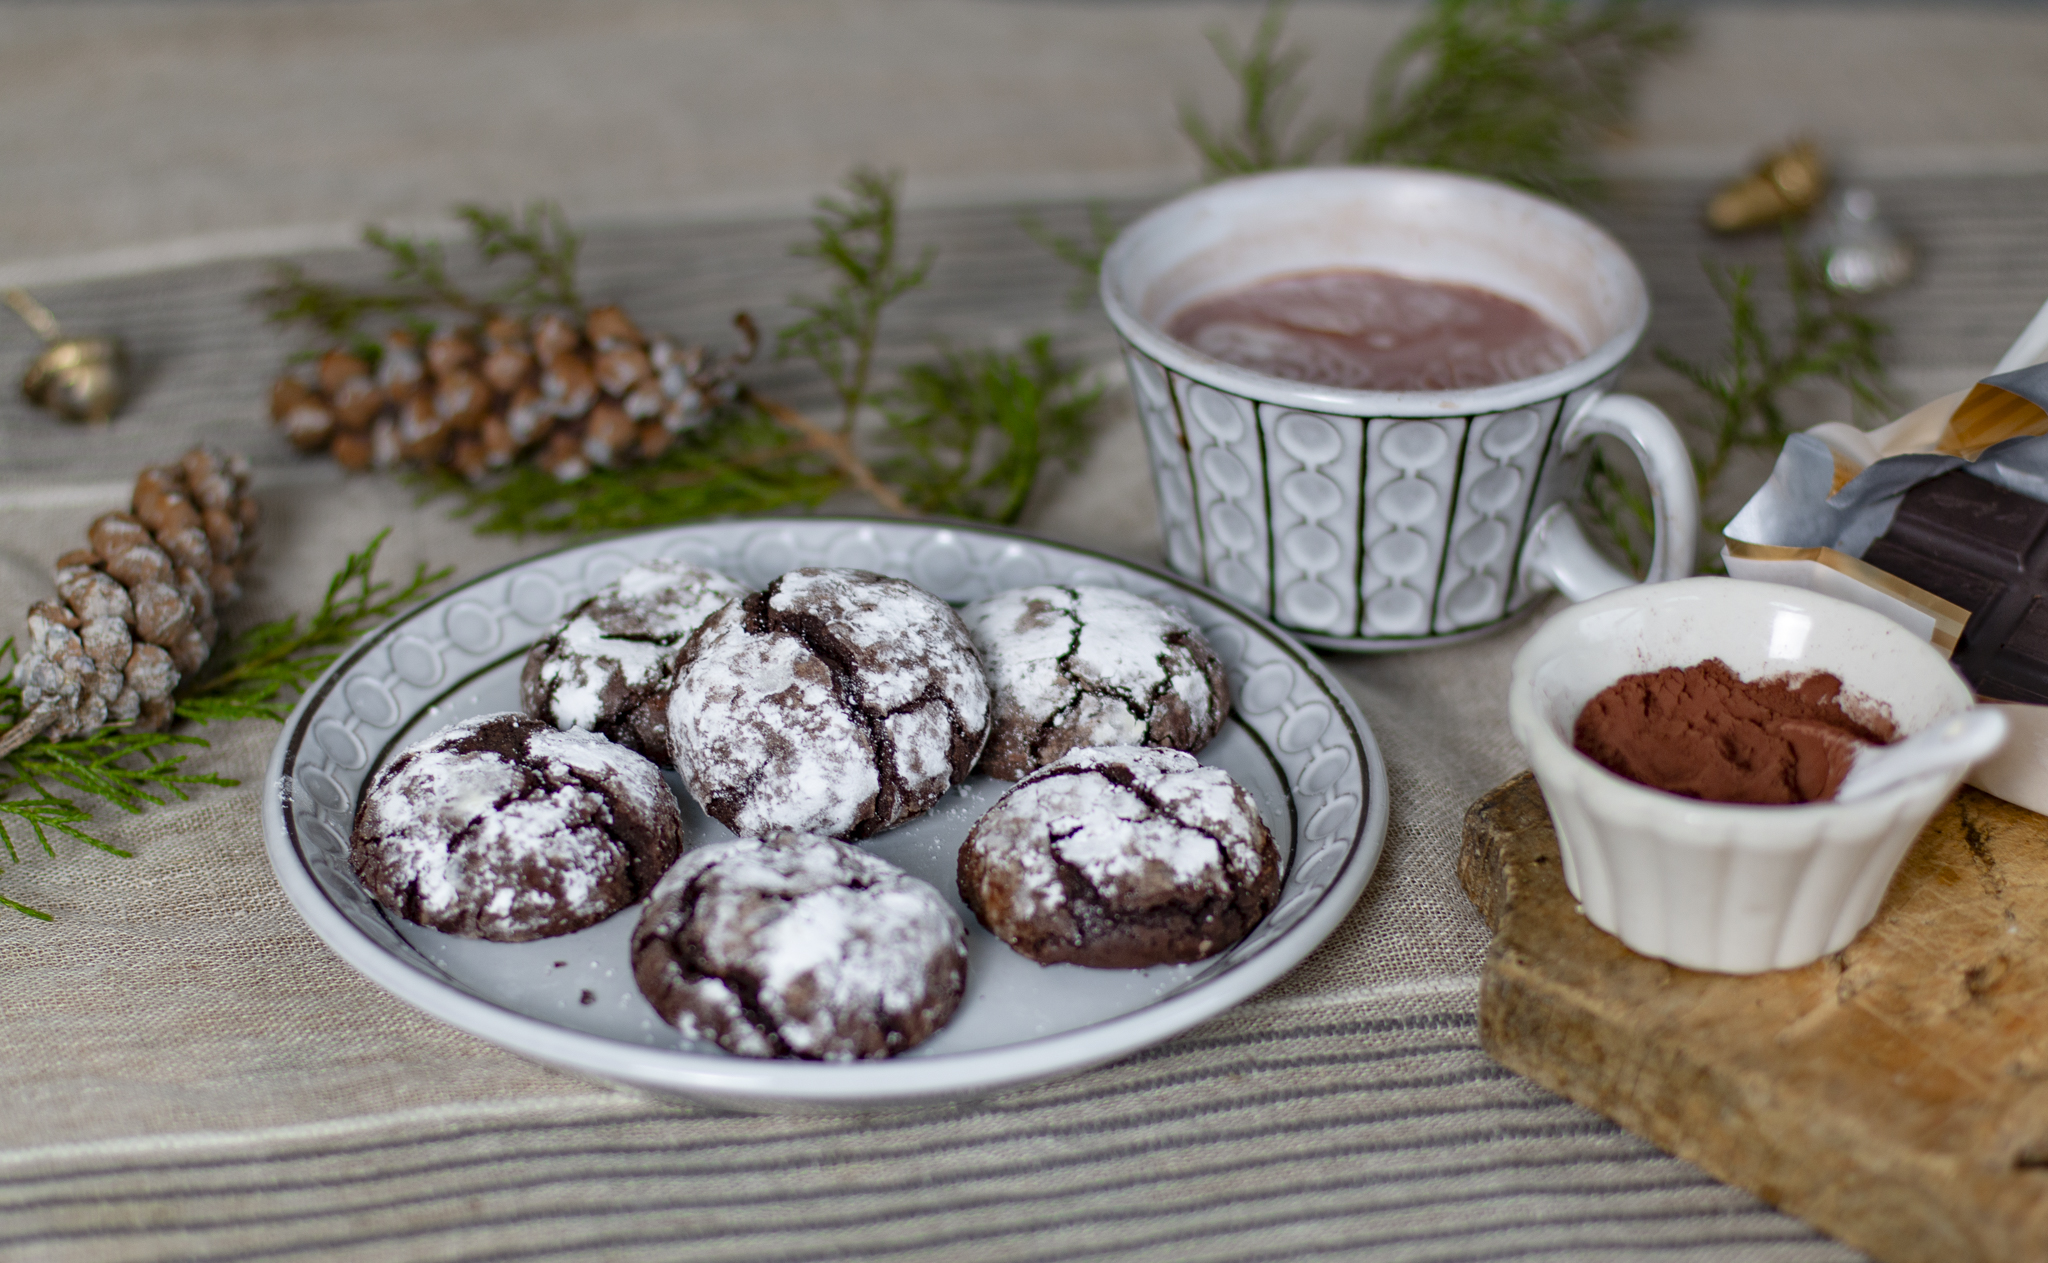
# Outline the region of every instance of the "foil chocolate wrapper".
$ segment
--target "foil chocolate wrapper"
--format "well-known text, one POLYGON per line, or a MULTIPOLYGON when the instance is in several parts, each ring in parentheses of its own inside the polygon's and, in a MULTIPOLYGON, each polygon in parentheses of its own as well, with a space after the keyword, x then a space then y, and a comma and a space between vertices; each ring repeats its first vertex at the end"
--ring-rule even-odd
POLYGON ((1868 432, 1831 422, 1788 438, 1770 478, 1725 528, 1724 565, 1733 577, 1788 584, 1850 601, 1889 616, 1953 657, 1984 699, 2004 706, 2013 732, 2005 749, 1975 772, 1970 783, 2034 810, 2048 812, 2048 647, 2048 305, 1990 376, 1868 432))

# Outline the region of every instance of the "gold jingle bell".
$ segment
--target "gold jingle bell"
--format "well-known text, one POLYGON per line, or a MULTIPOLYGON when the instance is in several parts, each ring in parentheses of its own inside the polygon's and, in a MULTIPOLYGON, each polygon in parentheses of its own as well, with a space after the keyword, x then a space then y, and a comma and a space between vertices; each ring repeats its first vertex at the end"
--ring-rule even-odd
POLYGON ((22 289, 9 289, 1 297, 46 344, 25 371, 20 388, 29 401, 70 421, 101 423, 110 419, 126 400, 127 368, 125 352, 118 340, 95 336, 66 336, 50 311, 22 289))
POLYGON ((1804 213, 1819 203, 1827 191, 1829 175, 1826 164, 1816 144, 1803 138, 1767 156, 1752 172, 1721 187, 1708 203, 1703 214, 1708 227, 1719 233, 1736 233, 1766 226, 1804 213))

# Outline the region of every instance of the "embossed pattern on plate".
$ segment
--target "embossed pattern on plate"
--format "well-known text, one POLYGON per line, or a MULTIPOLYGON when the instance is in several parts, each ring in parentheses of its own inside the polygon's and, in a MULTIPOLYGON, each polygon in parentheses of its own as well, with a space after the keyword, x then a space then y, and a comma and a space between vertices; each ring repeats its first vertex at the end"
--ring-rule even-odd
MULTIPOLYGON (((1386 776, 1377 747, 1355 703, 1311 654, 1281 630, 1190 582, 1099 555, 986 528, 805 517, 677 527, 557 552, 481 577, 373 633, 334 666, 299 702, 273 755, 264 805, 266 843, 281 884, 311 928, 343 958, 397 996, 440 1019, 528 1056, 592 1077, 749 1108, 860 1107, 974 1095, 1086 1068, 1168 1038, 1255 993, 1301 960, 1341 922, 1376 864, 1387 822, 1386 776), (964 1040, 886 1062, 828 1064, 744 1059, 660 1038, 638 1038, 484 975, 511 956, 504 945, 467 943, 392 922, 355 879, 346 852, 353 811, 378 755, 406 734, 504 701, 517 656, 565 610, 635 562, 666 556, 696 560, 756 586, 799 564, 852 564, 908 578, 955 604, 1038 581, 1113 585, 1181 607, 1196 620, 1227 665, 1237 700, 1225 757, 1257 771, 1263 808, 1291 861, 1278 905, 1242 944, 1210 961, 1156 971, 1081 971, 1106 999, 1077 1026, 1054 1011, 1059 985, 1030 985, 1027 1000, 1046 1019, 991 1044, 964 1040)), ((582 934, 623 943, 636 909, 582 934)), ((964 796, 949 827, 962 836, 976 811, 964 796)), ((549 953, 545 944, 510 946, 549 953)))

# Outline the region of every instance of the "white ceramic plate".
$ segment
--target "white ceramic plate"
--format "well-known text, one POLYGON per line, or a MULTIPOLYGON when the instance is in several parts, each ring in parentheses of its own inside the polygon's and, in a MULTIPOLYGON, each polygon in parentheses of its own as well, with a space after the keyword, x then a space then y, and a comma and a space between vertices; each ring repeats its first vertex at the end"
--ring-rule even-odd
MULTIPOLYGON (((1095 554, 985 528, 806 517, 678 527, 573 548, 507 567, 445 594, 367 637, 323 676, 296 706, 270 762, 263 808, 266 844, 280 883, 309 926, 344 959, 397 997, 452 1025, 549 1064, 595 1078, 747 1108, 855 1107, 969 1096, 1091 1067, 1168 1038, 1254 994, 1302 960, 1339 924, 1365 886, 1381 851, 1387 820, 1387 780, 1381 755, 1356 704, 1309 651, 1280 629, 1190 582, 1095 554), (967 995, 951 1024, 922 1047, 890 1061, 831 1063, 745 1059, 680 1037, 637 992, 626 953, 638 906, 577 934, 518 945, 449 937, 385 914, 353 875, 346 842, 360 794, 375 770, 411 741, 472 714, 518 708, 518 675, 525 652, 572 606, 631 566, 660 556, 688 559, 757 586, 798 565, 854 566, 903 577, 956 604, 1032 583, 1114 585, 1188 610, 1230 670, 1234 716, 1201 759, 1228 769, 1252 791, 1287 860, 1287 877, 1274 912, 1231 952, 1196 964, 1124 972, 1031 964, 986 933, 956 899, 954 855, 969 826, 1008 784, 976 776, 923 818, 864 844, 944 891, 971 930, 967 995)), ((678 790, 691 846, 731 836, 678 790)))

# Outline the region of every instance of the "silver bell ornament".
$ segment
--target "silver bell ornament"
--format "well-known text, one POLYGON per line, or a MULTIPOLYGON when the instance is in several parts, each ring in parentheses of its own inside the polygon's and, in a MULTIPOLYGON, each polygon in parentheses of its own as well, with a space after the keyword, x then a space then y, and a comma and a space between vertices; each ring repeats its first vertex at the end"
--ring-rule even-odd
POLYGON ((1872 294, 1896 287, 1911 275, 1915 262, 1913 250, 1879 215, 1876 195, 1867 188, 1852 187, 1842 190, 1813 221, 1805 233, 1805 246, 1815 259, 1829 288, 1851 294, 1872 294))

